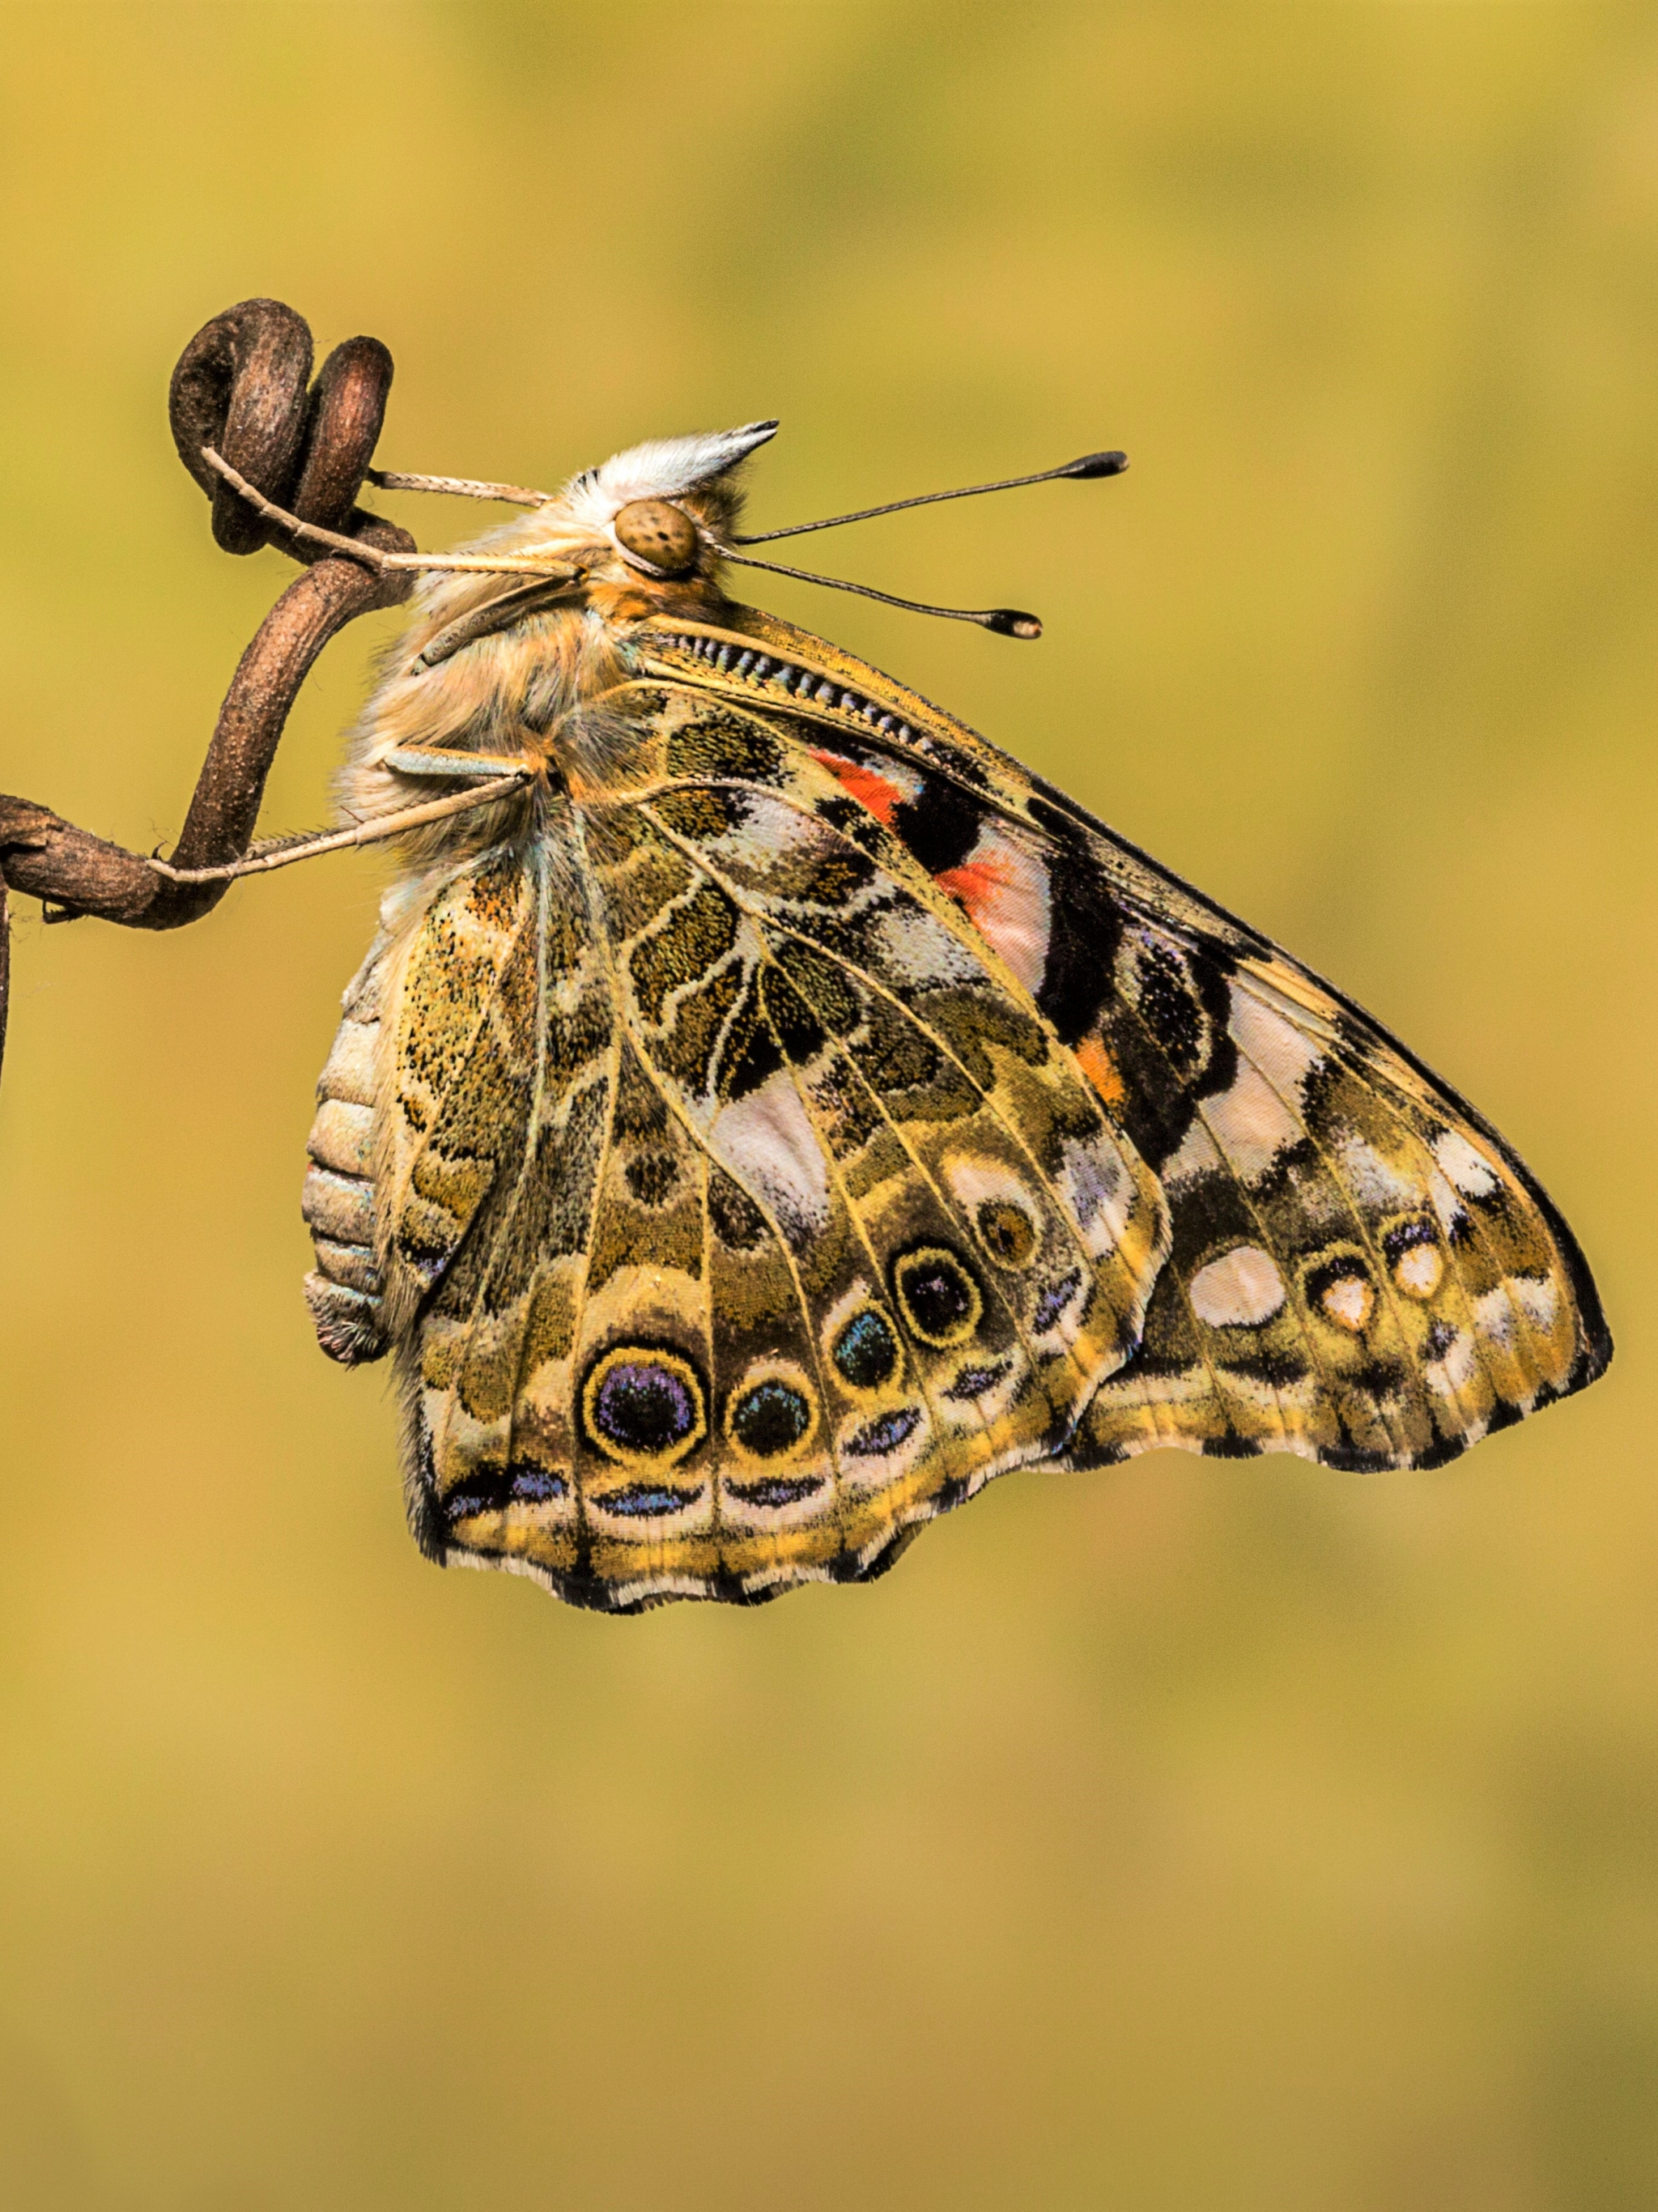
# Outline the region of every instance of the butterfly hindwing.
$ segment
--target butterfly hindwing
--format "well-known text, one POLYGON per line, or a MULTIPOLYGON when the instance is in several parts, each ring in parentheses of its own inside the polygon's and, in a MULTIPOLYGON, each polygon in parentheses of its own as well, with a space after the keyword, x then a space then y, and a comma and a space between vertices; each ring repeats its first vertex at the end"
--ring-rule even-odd
POLYGON ((1132 1355, 1169 1239, 1157 1186, 1019 984, 897 838, 863 812, 848 817, 837 777, 748 718, 673 688, 638 698, 633 772, 550 806, 533 829, 477 856, 429 893, 388 963, 382 997, 391 1032, 377 1186, 386 1310, 400 1333, 417 1525, 440 1556, 518 1567, 583 1601, 623 1608, 682 1594, 758 1598, 799 1580, 873 1572, 914 1526, 1005 1469, 1063 1448, 1102 1377, 1132 1355))
MULTIPOLYGON (((839 1516, 838 1571, 863 1571, 902 1531, 1008 1467, 1054 1450, 1068 1437, 1100 1376, 1129 1355, 1167 1237, 1152 1182, 1010 977, 901 846, 860 811, 849 823, 836 779, 745 716, 673 686, 635 702, 655 733, 626 789, 588 807, 585 842, 600 884, 624 1019, 635 1050, 709 1160, 712 1261, 752 1295, 714 1303, 725 1484, 808 1523, 839 1516), (774 1472, 756 1440, 794 1428, 834 1472, 810 1507, 783 1492, 805 1482, 780 1441, 774 1472), (726 1317, 755 1309, 742 1363, 726 1317), (791 1282, 799 1317, 787 1343, 777 1313, 791 1282)), ((748 1576, 774 1579, 796 1544, 780 1522, 769 1541, 747 1546, 748 1576)))

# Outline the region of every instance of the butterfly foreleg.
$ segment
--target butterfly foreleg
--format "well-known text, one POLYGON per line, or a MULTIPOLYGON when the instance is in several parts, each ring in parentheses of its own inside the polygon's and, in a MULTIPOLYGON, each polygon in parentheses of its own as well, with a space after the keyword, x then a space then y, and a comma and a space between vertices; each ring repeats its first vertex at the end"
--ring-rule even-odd
POLYGON ((383 574, 394 571, 509 573, 554 578, 573 574, 568 564, 535 556, 440 556, 384 551, 362 538, 349 537, 306 522, 266 497, 211 447, 202 447, 203 459, 264 520, 300 542, 354 558, 383 574))
POLYGON ((367 480, 382 489, 438 493, 534 507, 550 503, 553 495, 528 487, 466 478, 385 471, 371 468, 367 471, 367 480))
MULTIPOLYGON (((179 870, 154 856, 147 863, 155 872, 174 882, 187 883, 228 881, 284 867, 304 860, 392 838, 428 823, 492 804, 525 787, 535 772, 524 765, 492 759, 484 763, 493 778, 481 787, 419 805, 319 836, 266 841, 239 861, 203 870, 179 870)), ((461 775, 473 772, 464 766, 422 771, 401 770, 461 775)))

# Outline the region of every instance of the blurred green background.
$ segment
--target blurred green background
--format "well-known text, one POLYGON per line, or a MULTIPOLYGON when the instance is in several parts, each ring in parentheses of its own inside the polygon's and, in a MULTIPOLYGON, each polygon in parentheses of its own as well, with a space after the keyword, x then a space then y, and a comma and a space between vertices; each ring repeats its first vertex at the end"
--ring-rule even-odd
MULTIPOLYGON (((767 599, 938 696, 1358 995, 1491 1113, 1556 1193, 1593 1256, 1623 1348, 1607 1382, 1436 1476, 1356 1480, 1282 1458, 1013 1478, 935 1530, 877 1587, 615 1622, 567 1612, 527 1583, 434 1571, 404 1537, 381 1370, 347 1376, 317 1354, 300 1297, 299 1181, 313 1081, 371 925, 380 863, 352 856, 239 889, 206 925, 164 939, 21 915, 0 1140, 0 2200, 102 2212, 460 2212, 463 2207, 1244 2208, 1244 2212, 1596 2212, 1658 2203, 1658 1491, 1654 1483, 1653 695, 1658 668, 1658 9, 1552 4, 423 6, 386 4, 0 8, 1 783, 140 848, 177 831, 222 687, 286 568, 217 554, 165 426, 170 364, 203 319, 259 291, 297 305, 325 347, 366 329, 397 356, 386 465, 546 482, 643 436, 781 414, 755 480, 761 526, 1123 444, 1132 474, 899 518, 822 542, 824 563, 911 595, 1035 606, 1049 632, 1031 647, 780 583, 767 599)), ((313 824, 384 622, 335 645, 292 722, 264 820, 313 824)), ((386 497, 429 544, 477 526, 475 509, 386 497)))

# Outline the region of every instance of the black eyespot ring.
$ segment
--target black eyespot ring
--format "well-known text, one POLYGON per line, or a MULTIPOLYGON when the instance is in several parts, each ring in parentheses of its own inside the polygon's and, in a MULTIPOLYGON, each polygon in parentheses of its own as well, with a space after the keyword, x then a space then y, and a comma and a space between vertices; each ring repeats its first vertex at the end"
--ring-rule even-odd
POLYGON ((624 1464, 648 1463, 659 1468, 672 1466, 687 1455, 707 1434, 706 1398, 701 1381, 689 1362, 677 1352, 660 1347, 623 1345, 605 1352, 591 1368, 581 1394, 582 1422, 588 1439, 610 1458, 624 1464))
POLYGON ((900 1343, 885 1315, 875 1307, 866 1307, 855 1313, 842 1328, 832 1348, 831 1358, 841 1376, 853 1389, 876 1391, 893 1382, 902 1361, 900 1343))
POLYGON ((817 1407, 803 1379, 790 1373, 771 1372, 750 1382, 732 1395, 726 1407, 726 1427, 728 1438, 745 1456, 768 1460, 782 1458, 801 1448, 816 1431, 817 1419, 817 1407))
POLYGON ((965 1341, 975 1333, 983 1313, 983 1297, 977 1283, 959 1256, 947 1248, 928 1244, 899 1255, 893 1266, 893 1291, 906 1325, 921 1342, 942 1350, 965 1341))

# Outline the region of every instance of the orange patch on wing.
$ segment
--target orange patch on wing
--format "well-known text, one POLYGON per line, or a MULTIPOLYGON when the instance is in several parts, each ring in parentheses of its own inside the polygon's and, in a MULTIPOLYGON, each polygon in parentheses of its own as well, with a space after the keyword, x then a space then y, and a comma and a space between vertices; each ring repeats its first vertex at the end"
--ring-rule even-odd
POLYGON ((1124 1082, 1114 1062, 1099 1039, 1090 1035, 1075 1048, 1074 1055, 1084 1074, 1107 1105, 1114 1106, 1121 1103, 1126 1094, 1124 1082))
POLYGON ((981 860, 969 860, 957 867, 939 872, 934 881, 963 904, 971 919, 982 926, 989 920, 1000 896, 1014 883, 1014 866, 1009 856, 997 854, 981 860))
POLYGON ((812 757, 829 769, 845 789, 885 827, 891 829, 893 815, 903 795, 886 777, 855 761, 825 750, 812 749, 812 757))

